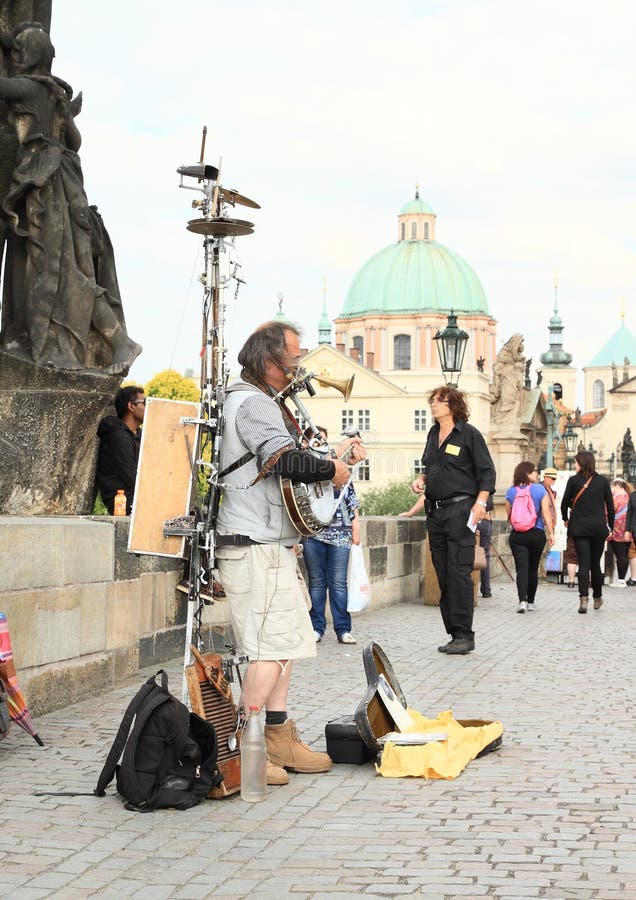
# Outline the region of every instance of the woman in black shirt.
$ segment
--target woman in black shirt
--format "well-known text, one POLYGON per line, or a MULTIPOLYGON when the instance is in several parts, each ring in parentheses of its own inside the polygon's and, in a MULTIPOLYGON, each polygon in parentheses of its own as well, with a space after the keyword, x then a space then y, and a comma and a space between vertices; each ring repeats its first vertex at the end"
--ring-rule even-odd
POLYGON ((569 479, 565 489, 561 505, 562 517, 567 526, 568 533, 574 540, 578 561, 579 613, 586 614, 588 606, 589 578, 591 572, 594 605, 594 609, 599 610, 603 603, 602 593, 603 575, 601 571, 600 562, 607 538, 614 525, 614 505, 609 480, 595 472, 595 460, 592 452, 583 450, 574 457, 576 474, 569 479))

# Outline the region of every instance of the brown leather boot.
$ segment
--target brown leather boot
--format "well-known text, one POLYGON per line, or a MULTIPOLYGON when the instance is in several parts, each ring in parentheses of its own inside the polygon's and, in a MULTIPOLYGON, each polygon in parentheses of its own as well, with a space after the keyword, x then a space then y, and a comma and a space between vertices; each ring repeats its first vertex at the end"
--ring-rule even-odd
POLYGON ((289 719, 281 725, 266 725, 265 730, 268 758, 276 765, 295 772, 311 774, 325 772, 332 768, 332 762, 327 753, 312 750, 308 745, 301 741, 294 722, 289 719))
MULTIPOLYGON (((272 762, 268 755, 266 770, 267 786, 274 786, 287 785, 289 782, 289 777, 284 768, 272 762)), ((240 748, 243 731, 242 727, 238 734, 238 743, 240 748)))
POLYGON ((266 767, 267 785, 272 786, 285 785, 289 783, 289 777, 285 769, 275 764, 268 758, 266 767))
POLYGON ((593 601, 593 606, 595 610, 597 610, 601 608, 603 604, 603 598, 601 597, 595 597, 593 601))
POLYGON ((588 597, 580 596, 580 603, 578 611, 581 615, 587 613, 588 605, 588 597))

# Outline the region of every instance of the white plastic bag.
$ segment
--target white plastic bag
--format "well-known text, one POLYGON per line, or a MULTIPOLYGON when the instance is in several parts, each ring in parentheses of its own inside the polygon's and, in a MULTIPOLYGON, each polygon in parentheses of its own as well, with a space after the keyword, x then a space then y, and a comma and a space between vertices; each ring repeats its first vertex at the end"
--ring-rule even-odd
POLYGON ((351 613, 362 612, 369 606, 371 598, 371 588, 366 570, 362 548, 354 543, 350 550, 347 584, 348 588, 347 611, 351 613))

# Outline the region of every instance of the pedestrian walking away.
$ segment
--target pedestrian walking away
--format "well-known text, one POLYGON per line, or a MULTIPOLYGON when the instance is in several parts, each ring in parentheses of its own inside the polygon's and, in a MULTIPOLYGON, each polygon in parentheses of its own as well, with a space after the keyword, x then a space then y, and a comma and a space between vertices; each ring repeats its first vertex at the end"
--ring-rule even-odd
POLYGON ((611 548, 616 562, 616 576, 609 585, 614 588, 625 588, 627 584, 627 577, 629 569, 628 551, 632 540, 632 535, 627 529, 627 515, 629 500, 629 493, 627 489, 627 483, 621 479, 615 479, 611 485, 611 489, 615 513, 614 527, 608 538, 608 544, 611 548))
POLYGON ((515 563, 518 600, 517 613, 523 613, 533 609, 538 585, 538 569, 546 542, 550 548, 554 540, 554 532, 552 510, 549 495, 544 486, 538 483, 538 471, 532 462, 522 461, 515 468, 513 476, 513 484, 507 491, 505 497, 505 507, 511 526, 509 537, 509 544, 515 563), (526 519, 515 516, 517 504, 528 503, 526 519))
POLYGON ((603 576, 600 564, 606 541, 614 526, 615 513, 613 498, 608 480, 596 472, 594 453, 582 449, 574 458, 576 473, 567 482, 561 505, 561 514, 575 545, 578 564, 579 613, 587 614, 589 600, 589 583, 591 574, 594 610, 599 610, 604 603, 602 594, 603 576))

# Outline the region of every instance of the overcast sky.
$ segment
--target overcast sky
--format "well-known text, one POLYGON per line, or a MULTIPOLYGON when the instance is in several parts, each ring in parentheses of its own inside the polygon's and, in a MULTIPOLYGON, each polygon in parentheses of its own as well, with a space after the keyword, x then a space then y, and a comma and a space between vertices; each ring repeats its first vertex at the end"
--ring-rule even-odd
POLYGON ((241 208, 230 214, 256 222, 255 233, 237 241, 244 280, 237 302, 229 295, 228 337, 233 357, 255 325, 275 314, 281 292, 286 315, 304 327, 306 347, 315 346, 325 278, 330 319, 340 313, 352 277, 373 253, 396 240, 396 215, 420 182, 420 194, 438 213, 436 239, 461 255, 479 275, 498 326, 499 346, 516 330, 526 335, 526 353, 536 359, 546 349, 557 275, 565 346, 582 367, 619 326, 622 300, 628 327, 636 333, 635 159, 636 6, 627 0, 536 0, 531 4, 507 0, 410 0, 317 3, 190 0, 182 5, 140 0, 96 2, 53 0, 54 72, 84 92, 81 153, 88 197, 99 207, 114 243, 129 333, 145 347, 130 376, 142 382, 164 367, 197 368, 200 332, 200 240, 185 230, 194 193, 178 190, 177 166, 198 161, 202 125, 208 125, 206 161, 216 164, 222 156, 223 182, 262 204, 259 212, 241 208))

